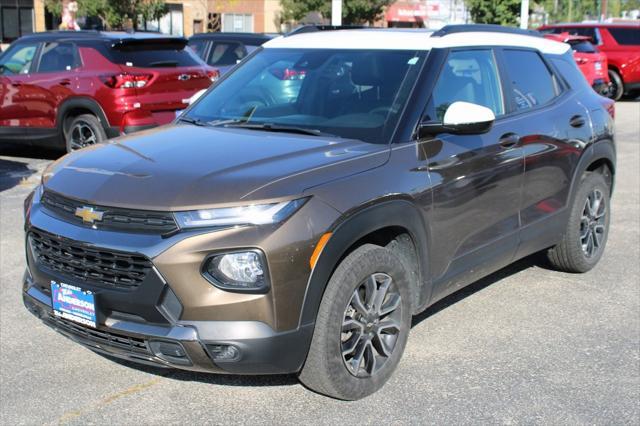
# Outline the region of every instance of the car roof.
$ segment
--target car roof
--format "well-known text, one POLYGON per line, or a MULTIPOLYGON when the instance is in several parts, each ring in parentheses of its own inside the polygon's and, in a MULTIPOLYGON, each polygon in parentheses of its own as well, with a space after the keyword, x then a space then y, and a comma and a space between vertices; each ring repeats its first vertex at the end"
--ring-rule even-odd
POLYGON ((368 28, 366 29, 357 29, 310 32, 275 38, 264 44, 263 48, 328 49, 360 49, 383 50, 430 50, 434 48, 447 48, 481 46, 525 47, 536 49, 544 53, 555 54, 562 54, 569 50, 569 45, 540 37, 520 34, 509 34, 486 31, 474 31, 449 33, 442 36, 434 36, 434 31, 424 30, 408 30, 368 28))
POLYGON ((134 40, 159 39, 183 39, 182 37, 170 36, 164 34, 153 32, 135 32, 113 31, 101 31, 84 30, 80 31, 48 31, 35 33, 23 36, 18 40, 34 40, 38 41, 45 40, 100 40, 111 41, 134 40))
POLYGON ((227 40, 250 41, 256 41, 263 42, 271 39, 277 36, 273 34, 256 33, 234 32, 211 32, 209 33, 201 33, 195 34, 189 38, 192 40, 198 40, 202 39, 213 40, 227 40))
POLYGON ((570 27, 583 27, 587 28, 594 27, 625 27, 636 28, 640 29, 640 22, 612 22, 608 23, 602 22, 582 22, 580 23, 561 23, 544 25, 540 28, 544 29, 545 28, 570 27))

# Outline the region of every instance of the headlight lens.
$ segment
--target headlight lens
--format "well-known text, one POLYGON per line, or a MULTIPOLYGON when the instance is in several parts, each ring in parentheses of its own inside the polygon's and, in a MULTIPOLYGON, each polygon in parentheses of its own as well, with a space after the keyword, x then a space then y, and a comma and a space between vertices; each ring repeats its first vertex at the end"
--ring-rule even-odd
POLYGON ((223 226, 248 225, 260 225, 278 223, 289 217, 305 203, 306 198, 277 203, 253 205, 235 207, 176 212, 175 216, 178 223, 181 228, 193 228, 223 226))
POLYGON ((222 254, 213 256, 206 260, 204 274, 207 279, 215 285, 220 288, 228 290, 253 291, 260 291, 264 290, 268 287, 262 253, 254 249, 250 251, 246 251, 222 254))

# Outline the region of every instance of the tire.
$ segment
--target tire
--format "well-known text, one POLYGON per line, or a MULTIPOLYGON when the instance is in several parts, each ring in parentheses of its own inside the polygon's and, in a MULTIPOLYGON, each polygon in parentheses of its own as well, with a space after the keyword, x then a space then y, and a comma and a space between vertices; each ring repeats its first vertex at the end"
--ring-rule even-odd
POLYGON ((91 114, 83 114, 73 118, 65 135, 65 143, 67 152, 71 152, 94 144, 101 143, 107 140, 106 134, 98 118, 91 114))
POLYGON ((411 294, 406 272, 401 259, 390 250, 379 246, 367 244, 356 249, 340 263, 330 279, 322 299, 308 356, 299 376, 300 381, 310 389, 322 394, 344 400, 357 400, 376 392, 385 384, 397 366, 404 350, 411 323, 411 294), (383 295, 371 309, 367 309, 367 303, 375 299, 376 294, 383 295))
POLYGON ((577 191, 564 235, 560 243, 548 250, 548 257, 552 265, 557 269, 565 272, 580 273, 587 272, 597 264, 603 254, 606 244, 609 230, 610 214, 610 197, 609 188, 602 174, 586 172, 577 191))
POLYGON ((619 74, 614 70, 609 69, 608 72, 611 83, 608 93, 608 97, 613 100, 617 101, 621 99, 624 93, 624 85, 622 80, 619 74))

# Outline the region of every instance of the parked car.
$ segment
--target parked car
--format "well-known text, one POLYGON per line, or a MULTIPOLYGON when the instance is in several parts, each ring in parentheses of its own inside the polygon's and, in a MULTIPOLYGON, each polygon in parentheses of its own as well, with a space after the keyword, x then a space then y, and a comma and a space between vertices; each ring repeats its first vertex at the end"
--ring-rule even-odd
POLYGON ((557 41, 566 43, 570 45, 572 49, 574 58, 578 66, 590 85, 598 93, 602 95, 608 95, 610 80, 608 74, 608 65, 606 55, 600 52, 590 41, 590 37, 584 36, 576 36, 565 33, 559 34, 546 34, 544 37, 557 41))
POLYGON ((545 250, 553 267, 565 272, 585 272, 597 265, 607 242, 616 161, 613 125, 614 102, 595 93, 580 74, 569 46, 518 30, 491 26, 451 26, 434 33, 366 29, 306 33, 274 39, 215 84, 172 124, 71 153, 45 169, 42 182, 25 202, 27 268, 23 284, 24 305, 50 327, 92 350, 136 362, 204 372, 258 374, 295 373, 308 388, 339 399, 359 399, 376 391, 389 379, 401 358, 415 314, 474 281, 532 253, 545 250), (265 79, 275 66, 304 74, 293 101, 277 97, 278 88, 265 79))
POLYGON ((640 89, 640 23, 626 23, 622 24, 608 23, 584 23, 580 24, 568 23, 564 24, 550 25, 541 27, 540 31, 544 33, 565 33, 590 37, 592 41, 600 51, 606 54, 608 61, 608 72, 611 82, 609 97, 618 101, 624 94, 640 89))
POLYGON ((186 101, 196 92, 208 87, 219 74, 214 68, 209 67, 188 48, 186 39, 145 33, 127 33, 87 31, 71 32, 54 31, 25 36, 14 42, 0 58, 0 142, 35 142, 65 146, 68 151, 124 134, 168 123, 174 119, 177 111, 187 107, 186 101))
POLYGON ((193 36, 189 39, 189 45, 197 55, 201 58, 208 64, 218 69, 223 74, 229 70, 245 57, 256 49, 261 45, 274 37, 274 35, 255 33, 238 33, 213 32, 209 33, 200 33, 193 36))

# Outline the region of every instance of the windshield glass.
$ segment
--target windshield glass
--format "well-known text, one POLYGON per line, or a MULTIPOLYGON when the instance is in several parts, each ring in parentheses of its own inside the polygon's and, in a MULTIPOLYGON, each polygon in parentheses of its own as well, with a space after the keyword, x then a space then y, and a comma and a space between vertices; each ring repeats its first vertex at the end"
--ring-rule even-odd
POLYGON ((340 137, 358 139, 373 143, 386 143, 395 127, 425 58, 427 51, 354 50, 334 49, 263 49, 221 82, 186 113, 185 117, 212 125, 228 126, 242 124, 255 128, 262 124, 269 128, 283 126, 311 130, 340 137))

